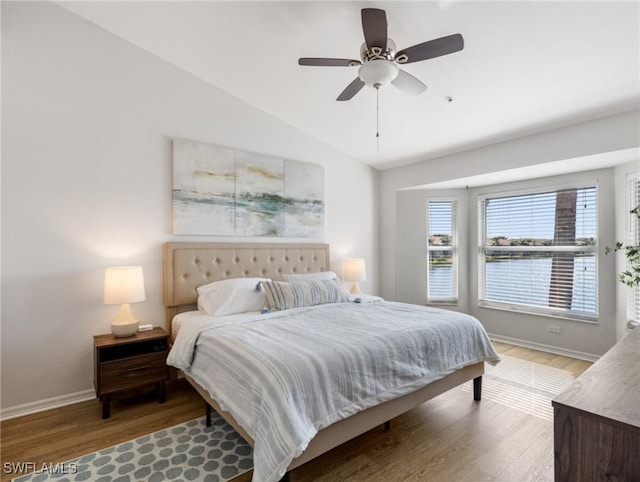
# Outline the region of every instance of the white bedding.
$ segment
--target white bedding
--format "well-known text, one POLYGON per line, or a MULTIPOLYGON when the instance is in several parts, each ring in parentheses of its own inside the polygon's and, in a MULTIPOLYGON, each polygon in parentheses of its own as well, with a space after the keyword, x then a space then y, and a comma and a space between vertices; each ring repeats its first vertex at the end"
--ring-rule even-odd
POLYGON ((224 410, 228 410, 254 440, 254 482, 273 482, 279 480, 292 460, 301 454, 318 431, 335 422, 367 408, 413 391, 445 376, 460 368, 483 361, 495 363, 499 360, 482 326, 475 318, 455 312, 419 306, 385 302, 330 304, 266 314, 252 314, 240 319, 225 317, 194 316, 182 325, 168 358, 168 363, 183 370, 210 393, 224 410))
POLYGON ((214 324, 239 323, 254 319, 262 313, 258 312, 249 312, 237 314, 221 316, 212 316, 200 310, 194 311, 187 311, 176 315, 173 319, 171 324, 172 334, 172 340, 176 340, 177 335, 183 325, 190 324, 192 319, 199 326, 203 323, 208 324, 212 323, 214 324))

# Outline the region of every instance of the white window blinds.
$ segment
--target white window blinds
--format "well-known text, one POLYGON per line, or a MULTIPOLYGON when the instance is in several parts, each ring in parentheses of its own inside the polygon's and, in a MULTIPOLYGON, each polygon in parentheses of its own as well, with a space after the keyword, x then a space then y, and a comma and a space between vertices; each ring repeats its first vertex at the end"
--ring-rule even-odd
POLYGON ((428 288, 427 299, 428 303, 455 303, 458 297, 457 282, 457 245, 455 224, 456 200, 428 200, 427 204, 428 270, 428 288))
POLYGON ((565 189, 506 196, 484 196, 480 203, 480 278, 479 305, 595 321, 598 313, 597 287, 596 214, 596 201, 597 191, 595 187, 565 189))

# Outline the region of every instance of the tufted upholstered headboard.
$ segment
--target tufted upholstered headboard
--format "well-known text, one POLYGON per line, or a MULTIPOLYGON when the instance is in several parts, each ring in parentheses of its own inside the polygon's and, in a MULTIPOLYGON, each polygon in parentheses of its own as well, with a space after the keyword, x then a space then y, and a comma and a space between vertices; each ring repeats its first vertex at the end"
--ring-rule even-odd
POLYGON ((263 277, 279 280, 283 280, 283 274, 328 271, 330 267, 329 244, 295 244, 229 243, 169 242, 164 245, 164 302, 167 312, 167 327, 171 329, 171 321, 177 312, 180 306, 197 304, 197 287, 218 280, 243 277, 263 277))

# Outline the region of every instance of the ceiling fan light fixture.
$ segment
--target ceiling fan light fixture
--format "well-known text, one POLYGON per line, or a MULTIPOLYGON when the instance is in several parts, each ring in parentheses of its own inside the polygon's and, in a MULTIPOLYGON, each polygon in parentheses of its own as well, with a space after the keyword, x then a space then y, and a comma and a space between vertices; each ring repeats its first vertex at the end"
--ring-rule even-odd
POLYGON ((396 64, 388 60, 379 59, 366 62, 359 68, 358 75, 363 82, 370 87, 377 88, 384 87, 388 85, 397 77, 399 70, 396 64))

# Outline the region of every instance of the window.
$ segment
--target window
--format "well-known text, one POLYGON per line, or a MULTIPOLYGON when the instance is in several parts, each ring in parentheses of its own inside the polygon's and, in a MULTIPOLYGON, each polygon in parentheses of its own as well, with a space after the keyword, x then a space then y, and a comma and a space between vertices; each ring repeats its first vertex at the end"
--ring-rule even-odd
POLYGON ((538 192, 530 192, 506 196, 483 196, 480 200, 480 268, 479 305, 484 306, 591 321, 597 321, 598 311, 597 288, 597 262, 596 187, 586 187, 538 192))
MULTIPOLYGON (((628 214, 627 233, 627 244, 633 246, 640 246, 640 218, 635 214, 629 211, 640 207, 640 173, 636 173, 628 176, 627 186, 629 195, 627 209, 628 214)), ((640 285, 632 288, 628 296, 628 316, 629 322, 628 327, 632 328, 640 324, 640 285)))
POLYGON ((445 303, 452 304, 457 302, 458 293, 457 286, 457 245, 455 224, 456 200, 428 200, 427 205, 427 220, 428 284, 427 303, 445 303))

